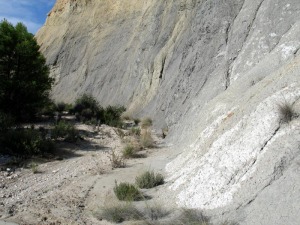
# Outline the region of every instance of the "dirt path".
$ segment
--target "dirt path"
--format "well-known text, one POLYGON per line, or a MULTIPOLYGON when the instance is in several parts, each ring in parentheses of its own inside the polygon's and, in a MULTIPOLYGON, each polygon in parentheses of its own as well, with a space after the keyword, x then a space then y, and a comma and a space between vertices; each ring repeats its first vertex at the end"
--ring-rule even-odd
MULTIPOLYGON (((78 128, 87 133, 85 140, 88 140, 72 146, 64 144, 60 146, 63 152, 62 158, 65 159, 40 164, 38 168, 40 172, 35 174, 29 169, 19 169, 13 172, 3 171, 0 174, 1 187, 0 192, 0 219, 22 224, 108 224, 107 222, 98 220, 95 216, 107 202, 117 201, 112 193, 115 182, 134 182, 136 176, 142 172, 150 169, 159 172, 164 173, 164 166, 175 156, 170 148, 165 148, 162 140, 156 136, 157 148, 145 150, 146 158, 131 159, 126 162, 126 168, 112 169, 109 157, 110 152, 113 148, 117 153, 121 151, 123 145, 120 138, 116 133, 114 128, 103 126, 97 131, 91 126, 82 125, 78 128)), ((152 190, 143 191, 153 198, 145 203, 141 202, 137 204, 168 204, 168 208, 173 207, 173 201, 170 197, 166 195, 166 184, 152 190)))

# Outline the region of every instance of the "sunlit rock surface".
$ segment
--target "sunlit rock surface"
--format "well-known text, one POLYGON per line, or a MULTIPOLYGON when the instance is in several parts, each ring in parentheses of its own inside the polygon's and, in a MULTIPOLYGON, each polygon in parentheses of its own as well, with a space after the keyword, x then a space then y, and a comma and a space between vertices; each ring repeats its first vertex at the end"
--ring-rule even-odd
POLYGON ((54 8, 49 14, 46 24, 37 34, 37 39, 51 69, 51 75, 57 79, 51 96, 58 101, 73 102, 78 96, 86 92, 95 96, 102 105, 117 104, 126 105, 132 115, 153 117, 157 128, 169 127, 170 132, 167 141, 175 151, 182 153, 166 167, 169 174, 169 191, 177 195, 177 205, 186 207, 203 209, 215 216, 216 220, 235 220, 243 224, 300 224, 300 202, 300 124, 299 117, 294 116, 290 123, 283 122, 278 105, 291 104, 296 113, 300 114, 300 2, 296 0, 105 0, 58 0, 54 8))

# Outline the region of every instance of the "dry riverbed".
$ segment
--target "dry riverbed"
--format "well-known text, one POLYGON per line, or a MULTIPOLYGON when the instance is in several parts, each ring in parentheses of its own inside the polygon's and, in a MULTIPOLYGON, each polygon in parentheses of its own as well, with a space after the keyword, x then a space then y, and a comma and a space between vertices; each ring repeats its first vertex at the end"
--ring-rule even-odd
MULTIPOLYGON (((117 154, 121 154, 124 144, 118 135, 115 128, 103 125, 98 129, 94 127, 86 125, 80 125, 76 127, 85 133, 84 139, 75 144, 59 143, 59 156, 54 160, 43 162, 39 161, 35 173, 33 173, 33 168, 2 168, 0 175, 0 220, 10 221, 20 224, 111 224, 98 216, 105 204, 110 204, 117 201, 113 193, 113 189, 115 181, 122 182, 134 182, 136 176, 142 172, 150 169, 164 174, 164 166, 175 156, 169 148, 165 148, 163 140, 157 135, 153 134, 157 147, 144 150, 145 158, 130 159, 126 161, 126 168, 112 169, 110 158, 113 149, 117 154)), ((151 190, 143 190, 143 192, 151 197, 149 201, 136 203, 141 206, 151 204, 168 204, 168 208, 173 207, 173 200, 165 194, 167 189, 166 184, 151 190)))

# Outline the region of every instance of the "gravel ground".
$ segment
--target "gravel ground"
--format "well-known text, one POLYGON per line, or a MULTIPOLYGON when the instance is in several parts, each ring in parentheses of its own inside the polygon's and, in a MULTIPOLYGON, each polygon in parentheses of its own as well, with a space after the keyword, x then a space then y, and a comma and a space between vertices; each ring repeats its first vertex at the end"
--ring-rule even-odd
MULTIPOLYGON (((116 180, 121 182, 125 181, 129 182, 134 181, 135 176, 148 169, 152 169, 163 173, 165 164, 171 159, 170 154, 170 149, 162 148, 163 144, 161 140, 155 136, 158 148, 153 149, 149 149, 143 152, 148 156, 146 158, 132 159, 126 162, 126 168, 120 169, 112 169, 109 155, 113 149, 118 154, 122 149, 123 144, 115 129, 107 126, 103 125, 98 129, 94 127, 85 125, 78 125, 78 127, 85 135, 85 140, 75 144, 69 144, 63 143, 59 144, 60 156, 57 160, 41 163, 38 167, 38 173, 34 173, 30 168, 6 168, 0 172, 0 220, 10 221, 19 224, 110 224, 105 221, 98 220, 95 216, 107 201, 115 201, 114 197, 111 193, 116 180)), ((163 190, 165 185, 149 192, 153 197, 151 201, 161 200, 166 196, 163 190)), ((170 197, 165 198, 170 204, 170 197)))

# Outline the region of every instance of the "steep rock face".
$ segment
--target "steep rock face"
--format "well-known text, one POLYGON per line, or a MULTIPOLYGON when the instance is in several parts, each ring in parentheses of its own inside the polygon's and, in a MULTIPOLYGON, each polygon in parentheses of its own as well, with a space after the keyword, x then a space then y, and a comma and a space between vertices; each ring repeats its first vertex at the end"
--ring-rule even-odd
POLYGON ((132 113, 153 116, 158 126, 170 126, 169 144, 173 143, 174 151, 183 152, 166 167, 170 174, 170 189, 178 198, 177 205, 206 210, 221 219, 233 218, 244 224, 299 224, 299 205, 300 191, 299 187, 300 179, 297 175, 299 171, 300 122, 297 116, 289 123, 284 123, 279 112, 278 105, 288 103, 292 104, 296 112, 300 112, 300 58, 299 54, 300 42, 300 4, 298 0, 173 0, 167 1, 151 0, 58 0, 45 25, 37 34, 37 38, 51 68, 52 75, 57 79, 52 95, 55 100, 72 101, 79 95, 85 92, 93 94, 103 105, 112 104, 125 104, 132 113))

